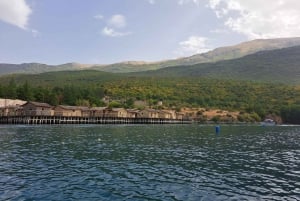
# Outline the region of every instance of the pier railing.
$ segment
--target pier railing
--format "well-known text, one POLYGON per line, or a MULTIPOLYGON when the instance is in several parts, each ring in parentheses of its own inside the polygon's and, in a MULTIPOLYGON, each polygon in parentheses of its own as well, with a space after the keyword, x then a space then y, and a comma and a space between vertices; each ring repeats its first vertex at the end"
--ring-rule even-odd
POLYGON ((0 124, 187 124, 192 122, 188 120, 167 119, 157 118, 136 118, 114 117, 74 117, 52 116, 0 116, 0 124))

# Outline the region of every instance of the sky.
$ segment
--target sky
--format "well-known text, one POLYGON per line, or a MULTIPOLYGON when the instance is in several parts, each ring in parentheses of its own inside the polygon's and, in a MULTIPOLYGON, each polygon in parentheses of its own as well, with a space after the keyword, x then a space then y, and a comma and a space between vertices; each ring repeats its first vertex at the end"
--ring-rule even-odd
POLYGON ((87 64, 106 64, 127 61, 155 61, 179 58, 205 52, 219 47, 233 45, 250 40, 263 38, 300 37, 300 0, 294 0, 177 0, 0 0, 0 63, 24 63, 35 62, 49 64, 61 64, 71 62, 75 62, 87 64))

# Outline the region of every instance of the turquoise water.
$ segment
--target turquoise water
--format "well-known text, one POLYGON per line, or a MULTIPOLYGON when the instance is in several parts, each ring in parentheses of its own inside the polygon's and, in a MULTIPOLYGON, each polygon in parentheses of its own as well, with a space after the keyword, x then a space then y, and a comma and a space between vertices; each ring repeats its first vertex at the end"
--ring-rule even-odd
POLYGON ((216 135, 214 126, 188 125, 71 125, 47 126, 2 126, 0 128, 0 200, 168 200, 262 200, 300 200, 300 127, 222 126, 220 134, 216 135))

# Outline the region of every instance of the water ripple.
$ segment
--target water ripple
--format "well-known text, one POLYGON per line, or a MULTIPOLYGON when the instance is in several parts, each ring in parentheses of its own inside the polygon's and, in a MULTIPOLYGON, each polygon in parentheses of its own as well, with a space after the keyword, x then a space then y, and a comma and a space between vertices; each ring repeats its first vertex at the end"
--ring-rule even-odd
POLYGON ((215 135, 213 127, 207 126, 191 125, 111 126, 107 125, 95 126, 91 125, 81 126, 65 125, 67 126, 26 126, 18 127, 6 126, 0 128, 0 200, 170 200, 296 200, 300 200, 300 127, 276 127, 266 128, 251 126, 223 126, 220 135, 215 135))

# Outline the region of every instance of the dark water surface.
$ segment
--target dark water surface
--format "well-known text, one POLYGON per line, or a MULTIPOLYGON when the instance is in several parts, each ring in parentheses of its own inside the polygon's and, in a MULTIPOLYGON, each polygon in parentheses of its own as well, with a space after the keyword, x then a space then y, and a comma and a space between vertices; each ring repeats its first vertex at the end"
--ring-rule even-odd
POLYGON ((78 125, 58 126, 0 126, 0 200, 167 200, 213 200, 300 200, 300 127, 221 126, 221 134, 215 135, 213 126, 184 125, 78 125))

